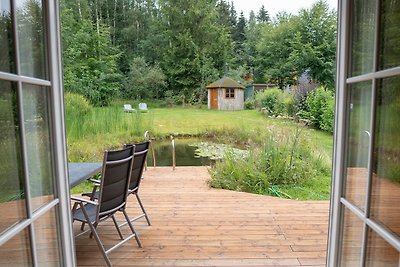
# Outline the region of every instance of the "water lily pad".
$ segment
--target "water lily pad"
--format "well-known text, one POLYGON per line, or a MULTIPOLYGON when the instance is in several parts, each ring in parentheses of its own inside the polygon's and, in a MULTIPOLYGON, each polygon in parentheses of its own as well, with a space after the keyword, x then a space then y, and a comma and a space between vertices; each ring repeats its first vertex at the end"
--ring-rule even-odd
POLYGON ((225 144, 220 144, 205 142, 202 142, 198 143, 190 144, 190 146, 198 147, 197 148, 195 152, 195 157, 207 157, 211 159, 212 160, 216 160, 223 159, 225 154, 228 153, 232 153, 233 156, 242 158, 248 156, 248 151, 232 147, 232 146, 225 144))

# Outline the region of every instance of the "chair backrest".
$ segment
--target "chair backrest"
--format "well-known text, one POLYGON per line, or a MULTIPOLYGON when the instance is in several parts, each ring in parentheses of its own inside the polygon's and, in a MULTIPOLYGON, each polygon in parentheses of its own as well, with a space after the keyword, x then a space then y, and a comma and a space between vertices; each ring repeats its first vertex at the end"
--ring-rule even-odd
POLYGON ((134 158, 135 145, 130 147, 127 147, 121 150, 113 151, 105 151, 104 156, 101 182, 99 190, 99 202, 97 218, 110 214, 124 207, 126 202, 134 158))
POLYGON ((129 190, 133 191, 138 190, 141 180, 145 163, 147 159, 147 155, 150 143, 150 141, 144 141, 146 142, 131 144, 125 144, 124 147, 136 146, 135 147, 134 160, 133 165, 131 179, 129 187, 129 190))
POLYGON ((124 110, 127 111, 131 111, 132 110, 132 106, 129 104, 124 104, 124 110))
POLYGON ((139 109, 140 110, 147 110, 147 104, 145 103, 139 103, 139 107, 138 105, 139 109))

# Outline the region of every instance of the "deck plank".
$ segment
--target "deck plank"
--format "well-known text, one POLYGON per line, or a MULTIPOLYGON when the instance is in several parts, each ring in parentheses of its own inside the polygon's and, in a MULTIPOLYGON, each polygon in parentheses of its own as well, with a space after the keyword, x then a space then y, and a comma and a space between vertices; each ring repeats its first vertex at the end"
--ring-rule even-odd
MULTIPOLYGON (((233 191, 212 189, 208 187, 207 181, 210 177, 206 167, 178 167, 175 171, 166 167, 150 168, 145 173, 145 178, 141 183, 140 195, 152 222, 152 226, 147 226, 143 218, 134 224, 143 244, 143 248, 139 248, 133 239, 109 254, 114 266, 287 266, 325 266, 329 205, 329 201, 296 201, 233 191)), ((78 266, 104 266, 105 264, 94 240, 85 235, 76 239, 77 258, 78 266)), ((111 221, 100 225, 98 230, 105 246, 110 246, 119 238, 111 221)), ((135 199, 132 196, 129 200, 128 214, 132 217, 139 212, 135 199)), ((79 233, 79 224, 74 224, 74 232, 79 233)), ((122 221, 122 216, 117 216, 118 220, 122 221)), ((124 233, 129 229, 123 229, 124 233)))

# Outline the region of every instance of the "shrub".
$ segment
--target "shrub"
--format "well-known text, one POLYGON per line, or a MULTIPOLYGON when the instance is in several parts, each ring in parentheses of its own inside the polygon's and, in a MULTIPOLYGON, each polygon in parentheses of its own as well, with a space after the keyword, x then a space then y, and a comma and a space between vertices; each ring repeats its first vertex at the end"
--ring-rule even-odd
POLYGON ((321 117, 320 127, 321 129, 326 131, 333 132, 334 120, 335 101, 333 95, 331 98, 327 99, 326 105, 323 107, 321 117))
POLYGON ((265 109, 268 115, 274 115, 272 116, 282 115, 286 115, 290 116, 294 115, 295 111, 294 104, 294 99, 292 95, 281 90, 277 88, 271 88, 257 94, 256 93, 255 102, 256 107, 265 109))
POLYGON ((268 114, 269 115, 279 115, 283 112, 284 108, 282 101, 282 92, 280 89, 276 88, 271 88, 273 89, 268 89, 264 91, 257 94, 256 95, 256 102, 257 107, 262 108, 264 108, 268 114))
POLYGON ((284 95, 283 102, 285 111, 285 115, 292 116, 294 116, 296 112, 295 103, 295 101, 293 95, 288 93, 284 93, 284 95))
POLYGON ((244 108, 248 110, 254 109, 255 107, 255 100, 254 98, 251 98, 247 99, 244 103, 244 108))
POLYGON ((333 132, 334 110, 334 93, 322 87, 319 87, 308 94, 298 114, 299 117, 305 119, 310 120, 317 128, 328 131, 333 132))

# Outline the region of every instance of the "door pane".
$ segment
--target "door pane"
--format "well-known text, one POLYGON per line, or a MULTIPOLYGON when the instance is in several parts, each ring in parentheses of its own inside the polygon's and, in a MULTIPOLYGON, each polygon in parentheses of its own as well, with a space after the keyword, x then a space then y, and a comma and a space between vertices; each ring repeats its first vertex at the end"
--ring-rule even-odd
POLYGON ((21 162, 19 131, 19 123, 16 90, 16 83, 0 80, 0 151, 1 155, 0 160, 0 209, 2 213, 0 217, 0 233, 4 231, 21 220, 26 217, 25 191, 24 184, 24 179, 21 162))
POLYGON ((29 237, 29 233, 27 229, 25 229, 1 246, 0 247, 0 266, 8 267, 9 266, 16 266, 21 267, 28 266, 32 266, 32 260, 30 246, 29 237))
POLYGON ((49 121, 48 98, 48 88, 34 85, 24 84, 23 87, 23 107, 24 113, 25 137, 27 148, 28 174, 30 181, 30 189, 32 206, 35 209, 48 202, 54 199, 53 173, 52 169, 51 145, 49 121))
POLYGON ((353 84, 349 89, 349 119, 348 130, 347 153, 347 163, 345 189, 345 198, 362 210, 365 210, 365 204, 366 188, 368 177, 368 163, 369 147, 370 129, 371 107, 371 97, 372 89, 371 82, 365 82, 363 83, 353 84))
POLYGON ((343 234, 342 241, 342 246, 341 267, 347 267, 360 266, 361 255, 362 247, 362 242, 363 224, 361 220, 346 208, 344 210, 343 234))
POLYGON ((15 73, 15 57, 13 48, 12 27, 11 21, 10 0, 0 0, 0 45, 1 49, 0 58, 0 71, 12 73, 15 73))
POLYGON ((380 27, 379 36, 380 42, 379 55, 380 59, 379 64, 379 69, 385 69, 389 68, 396 67, 400 64, 400 38, 399 34, 400 22, 400 0, 382 0, 381 3, 381 10, 380 27))
POLYGON ((34 223, 35 235, 36 253, 39 266, 59 266, 59 250, 58 229, 56 221, 56 215, 55 208, 52 208, 50 211, 43 215, 34 223))
POLYGON ((368 235, 368 245, 367 250, 366 267, 398 267, 399 261, 399 252, 392 247, 383 239, 372 230, 370 228, 368 235))
POLYGON ((352 17, 352 37, 350 46, 351 50, 350 63, 351 61, 351 76, 356 76, 362 74, 373 72, 374 46, 374 35, 376 11, 375 10, 375 0, 352 0, 353 7, 352 8, 353 12, 352 17))
POLYGON ((399 132, 400 124, 400 77, 384 79, 380 82, 377 95, 376 130, 374 156, 372 195, 372 208, 371 213, 373 218, 379 221, 395 233, 400 236, 400 150, 400 136, 399 132))
POLYGON ((43 10, 41 1, 37 0, 18 0, 16 4, 17 6, 17 21, 18 29, 19 51, 19 57, 21 72, 21 74, 26 76, 44 79, 47 79, 46 63, 45 56, 45 44, 46 44, 44 36, 45 31, 44 27, 43 10))

